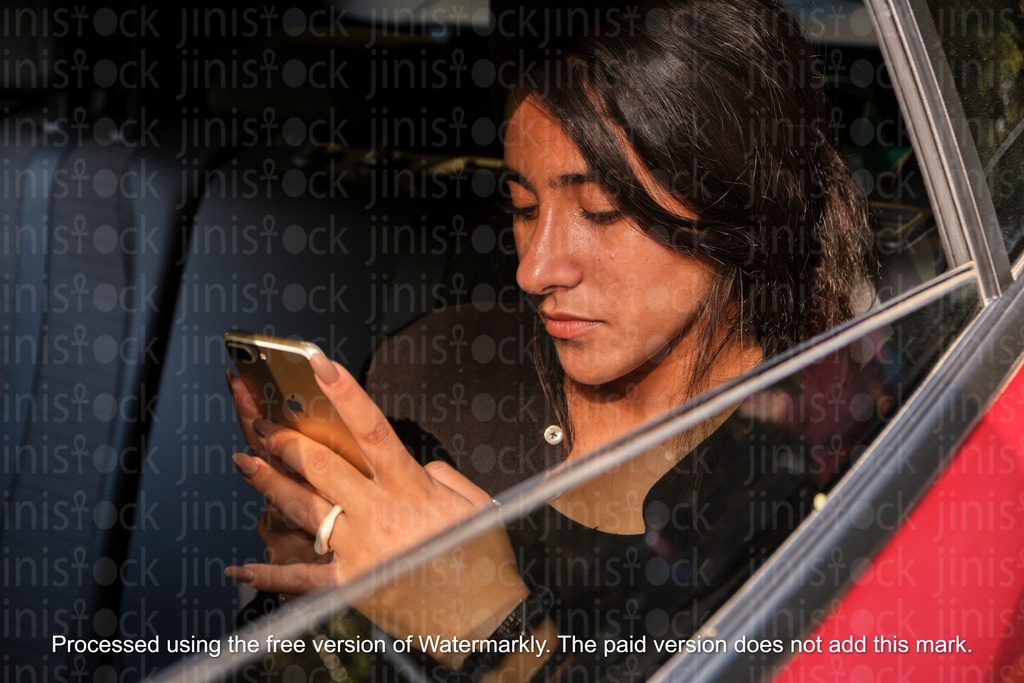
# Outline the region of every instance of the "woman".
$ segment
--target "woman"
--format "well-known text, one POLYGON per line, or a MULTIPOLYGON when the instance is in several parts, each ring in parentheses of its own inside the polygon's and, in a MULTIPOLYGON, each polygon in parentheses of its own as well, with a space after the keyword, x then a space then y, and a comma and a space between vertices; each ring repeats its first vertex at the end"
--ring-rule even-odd
MULTIPOLYGON (((416 392, 422 385, 449 389, 454 375, 477 396, 519 383, 544 401, 541 415, 498 425, 437 418, 413 409, 384 413, 342 368, 320 356, 313 361, 321 386, 348 422, 376 471, 369 481, 327 449, 262 419, 238 380, 229 378, 243 428, 255 454, 278 457, 305 480, 288 477, 257 458, 236 454, 238 469, 273 505, 262 533, 274 564, 231 568, 229 574, 265 591, 296 594, 343 583, 490 503, 493 494, 549 464, 574 459, 851 315, 856 283, 864 282, 865 221, 841 160, 833 150, 812 52, 791 16, 773 0, 693 0, 641 7, 627 28, 613 7, 586 38, 572 40, 529 74, 509 98, 505 145, 506 179, 519 264, 516 279, 534 307, 536 372, 517 363, 471 368, 400 356, 396 341, 380 349, 368 385, 386 407, 386 392, 416 392), (499 447, 525 434, 521 467, 475 467, 473 454, 486 445, 499 447), (316 535, 338 553, 319 556, 312 547, 316 535), (425 466, 409 455, 428 444, 425 466), (547 451, 534 454, 542 434, 547 451)), ((751 475, 749 458, 734 450, 767 438, 763 429, 723 416, 556 499, 518 528, 490 533, 461 549, 461 563, 431 563, 432 581, 397 585, 356 607, 395 638, 430 635, 468 640, 506 637, 510 628, 554 644, 558 635, 640 637, 651 625, 686 613, 684 634, 729 592, 738 562, 748 570, 797 522, 762 518, 741 501, 758 490, 804 506, 811 491, 798 472, 777 467, 751 475), (618 604, 588 615, 578 611, 601 596, 559 573, 565 566, 606 589, 626 558, 642 567, 639 579, 622 582, 618 604), (562 557, 539 571, 532 559, 562 557)), ((488 671, 517 680, 568 666, 554 646, 537 656, 426 652, 448 669, 476 678, 488 671)), ((428 336, 455 323, 469 329, 506 324, 489 314, 450 312, 429 317, 411 333, 428 336)))

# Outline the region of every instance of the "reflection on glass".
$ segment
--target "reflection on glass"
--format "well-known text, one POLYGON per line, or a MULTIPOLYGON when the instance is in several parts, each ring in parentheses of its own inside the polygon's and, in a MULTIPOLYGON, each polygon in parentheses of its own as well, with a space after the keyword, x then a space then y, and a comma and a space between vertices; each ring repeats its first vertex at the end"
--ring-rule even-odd
POLYGON ((1024 7, 1016 0, 930 0, 929 5, 965 114, 968 131, 976 146, 1011 258, 1016 257, 1024 246, 1024 202, 1019 191, 1024 178, 1024 140, 1020 137, 1024 129, 1024 7))
MULTIPOLYGON (((889 325, 862 336, 734 405, 730 410, 694 430, 712 434, 663 476, 643 501, 644 533, 614 534, 575 522, 572 507, 540 503, 503 530, 491 530, 488 535, 508 533, 520 577, 541 597, 544 614, 518 639, 499 646, 492 635, 486 647, 522 648, 509 657, 533 658, 524 671, 536 672, 537 680, 568 676, 562 680, 644 679, 678 651, 708 652, 725 646, 711 635, 695 635, 699 628, 813 509, 816 495, 827 493, 907 399, 979 306, 975 287, 966 285, 889 325)), ((265 676, 314 681, 447 680, 448 671, 422 650, 431 648, 429 633, 388 633, 374 624, 387 621, 375 613, 387 600, 387 586, 304 635, 304 653, 266 653, 238 674, 237 680, 260 680, 265 676)), ((472 580, 478 585, 500 587, 495 567, 465 551, 467 544, 431 558, 415 558, 416 568, 398 581, 419 586, 424 596, 437 594, 439 580, 472 580)), ((410 620, 426 623, 439 610, 473 619, 473 604, 424 602, 402 606, 410 620)), ((688 432, 615 467, 651 467, 663 451, 671 454, 693 434, 688 432)), ((499 656, 493 665, 497 674, 512 661, 499 656)), ((434 648, 460 647, 460 643, 432 643, 434 648)))

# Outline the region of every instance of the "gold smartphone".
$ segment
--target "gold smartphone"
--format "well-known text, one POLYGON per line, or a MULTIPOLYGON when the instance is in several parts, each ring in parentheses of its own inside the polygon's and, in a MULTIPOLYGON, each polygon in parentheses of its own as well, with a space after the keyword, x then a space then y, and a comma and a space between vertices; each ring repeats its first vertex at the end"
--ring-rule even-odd
POLYGON ((224 334, 225 345, 242 379, 261 407, 263 417, 283 426, 292 428, 337 452, 367 477, 373 478, 373 469, 342 418, 317 383, 313 369, 309 361, 313 354, 323 352, 311 342, 269 336, 232 329, 224 334))

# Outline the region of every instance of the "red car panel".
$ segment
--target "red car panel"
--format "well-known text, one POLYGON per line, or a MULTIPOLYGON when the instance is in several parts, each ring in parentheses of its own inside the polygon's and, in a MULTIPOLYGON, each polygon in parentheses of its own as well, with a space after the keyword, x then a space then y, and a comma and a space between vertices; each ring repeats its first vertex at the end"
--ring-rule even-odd
POLYGON ((882 551, 864 568, 838 607, 805 642, 818 651, 799 654, 776 676, 775 682, 849 681, 853 683, 916 681, 969 683, 1024 681, 1024 487, 1024 371, 1019 370, 935 484, 882 551), (829 652, 833 640, 836 648, 847 652, 829 652))

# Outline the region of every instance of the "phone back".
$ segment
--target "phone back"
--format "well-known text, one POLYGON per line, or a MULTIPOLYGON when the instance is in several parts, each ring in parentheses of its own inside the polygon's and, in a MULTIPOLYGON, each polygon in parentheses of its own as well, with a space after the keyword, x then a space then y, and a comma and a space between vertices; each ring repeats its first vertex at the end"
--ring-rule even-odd
POLYGON ((317 383, 309 358, 314 353, 321 353, 314 343, 233 331, 225 335, 225 341, 241 377, 257 401, 265 418, 295 430, 337 452, 366 476, 372 477, 374 471, 344 421, 317 383))

